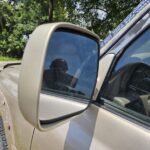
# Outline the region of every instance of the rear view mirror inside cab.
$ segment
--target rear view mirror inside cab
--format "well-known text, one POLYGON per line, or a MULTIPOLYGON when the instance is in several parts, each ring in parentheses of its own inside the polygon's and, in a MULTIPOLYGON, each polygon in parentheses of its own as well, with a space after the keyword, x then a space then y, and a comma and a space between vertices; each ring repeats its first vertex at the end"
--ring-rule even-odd
POLYGON ((20 108, 25 118, 33 125, 40 130, 45 130, 49 127, 60 124, 65 120, 69 118, 79 114, 85 110, 88 106, 92 98, 96 83, 97 79, 98 66, 99 48, 99 40, 97 36, 89 31, 76 26, 71 24, 63 23, 55 23, 48 25, 42 26, 34 31, 31 38, 28 43, 23 60, 19 88, 19 102, 20 108), (27 68, 29 67, 28 63, 31 63, 31 69, 27 68), (26 84, 22 84, 26 82, 30 83, 30 86, 26 84), (33 50, 37 47, 37 51, 33 50), (32 61, 35 59, 36 63, 32 61), (37 45, 34 45, 36 41, 37 45), (28 114, 32 112, 32 115, 28 114), (30 69, 28 71, 25 69, 30 69), (33 51, 35 51, 35 55, 33 51), (27 71, 25 74, 25 70, 27 71))

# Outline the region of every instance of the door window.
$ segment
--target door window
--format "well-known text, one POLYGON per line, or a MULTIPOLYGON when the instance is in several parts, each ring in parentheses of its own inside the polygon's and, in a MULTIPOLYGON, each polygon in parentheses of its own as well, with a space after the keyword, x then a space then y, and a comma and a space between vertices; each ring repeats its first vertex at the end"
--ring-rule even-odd
POLYGON ((110 77, 105 84, 103 88, 101 96, 105 99, 109 100, 110 101, 114 104, 115 104, 121 108, 126 108, 123 110, 130 110, 135 114, 139 114, 144 117, 142 119, 146 116, 148 119, 150 116, 150 28, 148 28, 144 33, 140 35, 137 39, 128 46, 125 51, 120 58, 114 68, 110 76, 110 77))

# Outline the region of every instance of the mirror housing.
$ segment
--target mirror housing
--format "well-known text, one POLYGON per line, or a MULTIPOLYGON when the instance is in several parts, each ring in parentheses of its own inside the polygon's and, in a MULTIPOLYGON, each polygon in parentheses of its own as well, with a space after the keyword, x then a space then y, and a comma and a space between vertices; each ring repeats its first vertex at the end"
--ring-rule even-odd
MULTIPOLYGON (((88 30, 84 29, 72 24, 68 23, 52 23, 50 24, 45 24, 38 27, 35 30, 32 34, 25 48, 25 51, 23 57, 21 68, 18 90, 19 106, 22 113, 26 120, 39 130, 44 131, 55 126, 57 126, 63 122, 63 121, 84 111, 87 107, 84 107, 80 105, 81 109, 82 107, 84 108, 79 111, 74 113, 72 111, 71 115, 66 115, 66 117, 60 121, 57 119, 50 120, 47 124, 45 121, 43 125, 42 125, 39 119, 41 115, 39 111, 41 107, 40 101, 40 97, 43 75, 43 71, 46 54, 48 48, 49 42, 51 38, 53 33, 58 29, 63 28, 77 32, 83 34, 85 34, 92 38, 99 43, 99 37, 93 33, 88 30)), ((71 104, 74 105, 78 106, 79 105, 75 102, 71 104)), ((43 107, 45 107, 44 104, 43 107)))

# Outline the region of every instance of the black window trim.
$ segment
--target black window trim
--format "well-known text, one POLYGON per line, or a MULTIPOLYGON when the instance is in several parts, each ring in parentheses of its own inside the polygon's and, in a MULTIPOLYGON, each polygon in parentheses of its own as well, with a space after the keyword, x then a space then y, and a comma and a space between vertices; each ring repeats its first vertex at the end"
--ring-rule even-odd
MULTIPOLYGON (((133 113, 137 114, 136 112, 128 109, 129 111, 130 112, 126 111, 125 110, 124 112, 123 107, 120 106, 120 107, 111 102, 110 101, 103 98, 102 97, 100 102, 95 101, 97 102, 93 102, 93 104, 112 113, 131 122, 132 122, 137 125, 141 126, 149 130, 150 130, 150 124, 147 122, 134 115, 131 114, 132 111, 133 113)), ((138 115, 140 115, 139 113, 138 115)))
MULTIPOLYGON (((122 117, 122 118, 126 118, 127 120, 131 120, 129 121, 136 123, 134 124, 139 124, 139 125, 144 127, 150 130, 150 123, 147 122, 142 119, 140 119, 141 114, 137 113, 134 111, 123 110, 123 108, 118 106, 114 104, 109 102, 109 100, 107 100, 101 97, 102 92, 103 88, 105 85, 107 81, 110 77, 112 73, 112 72, 115 67, 117 63, 125 52, 128 47, 135 41, 149 28, 150 28, 150 24, 149 24, 143 28, 141 32, 137 35, 130 41, 129 40, 129 44, 128 42, 125 47, 117 53, 112 63, 108 72, 102 85, 101 91, 100 92, 98 96, 96 101, 94 102, 93 103, 98 106, 111 112, 122 117), (133 114, 134 112, 134 116, 133 114)), ((126 32, 126 34, 124 34, 125 35, 120 38, 122 39, 129 31, 130 33, 130 30, 126 32)), ((148 12, 143 15, 144 17, 148 12)), ((120 39, 115 43, 116 45, 117 43, 120 39)), ((141 20, 143 17, 140 18, 140 19, 141 20)), ((134 28, 134 26, 131 27, 134 28)), ((145 116, 143 115, 142 115, 143 117, 145 116)))

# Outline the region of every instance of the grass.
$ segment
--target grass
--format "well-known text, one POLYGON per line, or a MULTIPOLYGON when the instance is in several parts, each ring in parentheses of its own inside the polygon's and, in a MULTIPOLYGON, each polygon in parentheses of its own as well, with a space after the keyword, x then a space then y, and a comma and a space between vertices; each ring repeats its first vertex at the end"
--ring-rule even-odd
POLYGON ((16 58, 8 57, 4 56, 0 56, 0 61, 15 61, 19 59, 16 58))

